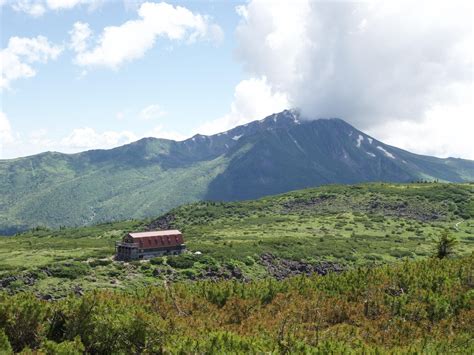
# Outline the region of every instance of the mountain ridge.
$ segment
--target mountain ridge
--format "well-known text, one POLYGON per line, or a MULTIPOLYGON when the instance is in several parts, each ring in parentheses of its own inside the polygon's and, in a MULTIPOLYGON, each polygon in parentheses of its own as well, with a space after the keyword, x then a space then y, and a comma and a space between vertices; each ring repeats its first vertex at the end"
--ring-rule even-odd
POLYGON ((85 225, 120 219, 141 218, 160 214, 181 204, 205 199, 214 200, 243 200, 330 183, 351 183, 377 181, 404 182, 422 179, 461 182, 474 181, 474 161, 455 158, 438 158, 415 154, 383 143, 338 118, 303 121, 296 110, 286 110, 212 136, 196 135, 181 142, 157 138, 145 138, 117 148, 93 150, 72 154, 53 152, 9 160, 0 160, 0 234, 10 234, 40 225, 51 227, 85 225))

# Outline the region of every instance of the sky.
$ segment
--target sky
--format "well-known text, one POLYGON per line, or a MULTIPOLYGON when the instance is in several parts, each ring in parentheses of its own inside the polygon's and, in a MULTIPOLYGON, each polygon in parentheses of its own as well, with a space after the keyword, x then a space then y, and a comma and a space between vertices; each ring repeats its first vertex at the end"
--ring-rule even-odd
POLYGON ((148 136, 181 140, 197 134, 214 134, 288 108, 298 108, 306 119, 338 117, 382 141, 419 154, 474 159, 473 34, 474 8, 470 1, 368 1, 364 2, 295 0, 291 1, 171 1, 165 2, 118 0, 0 0, 1 22, 0 43, 0 159, 9 159, 49 151, 71 153, 91 149, 116 147, 148 136))

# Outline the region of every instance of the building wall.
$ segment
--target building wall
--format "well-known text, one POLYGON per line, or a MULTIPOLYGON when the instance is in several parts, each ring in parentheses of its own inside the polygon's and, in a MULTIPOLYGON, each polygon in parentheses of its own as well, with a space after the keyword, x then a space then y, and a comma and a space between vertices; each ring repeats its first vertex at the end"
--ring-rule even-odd
POLYGON ((170 248, 162 249, 144 249, 139 251, 137 257, 139 259, 148 259, 159 256, 170 255, 178 255, 183 253, 185 249, 184 245, 180 246, 178 246, 170 248))
POLYGON ((148 259, 159 256, 170 255, 178 255, 183 253, 185 249, 184 244, 179 246, 166 248, 154 249, 147 249, 129 248, 117 246, 116 255, 117 260, 127 260, 148 259))
POLYGON ((120 246, 119 245, 116 249, 116 256, 117 260, 127 260, 134 259, 138 258, 138 249, 136 248, 132 248, 120 246))

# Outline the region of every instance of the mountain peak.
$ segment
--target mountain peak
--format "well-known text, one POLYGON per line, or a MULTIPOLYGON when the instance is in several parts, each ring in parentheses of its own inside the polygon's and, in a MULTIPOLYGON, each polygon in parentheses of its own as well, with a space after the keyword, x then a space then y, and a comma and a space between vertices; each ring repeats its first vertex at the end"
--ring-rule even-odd
POLYGON ((260 120, 259 122, 271 122, 275 123, 284 121, 299 124, 300 122, 300 115, 299 110, 295 109, 287 109, 277 113, 275 113, 260 120))
POLYGON ((199 200, 233 200, 250 199, 307 187, 331 183, 352 183, 370 181, 405 182, 420 179, 438 179, 444 181, 472 181, 474 174, 474 161, 443 159, 418 155, 383 144, 340 119, 308 119, 295 110, 285 110, 221 133, 210 136, 196 135, 184 141, 149 138, 109 150, 95 150, 72 155, 52 153, 0 162, 0 205, 6 206, 0 218, 0 234, 10 234, 38 225, 50 226, 91 224, 117 219, 142 218, 164 212, 183 203, 199 200))

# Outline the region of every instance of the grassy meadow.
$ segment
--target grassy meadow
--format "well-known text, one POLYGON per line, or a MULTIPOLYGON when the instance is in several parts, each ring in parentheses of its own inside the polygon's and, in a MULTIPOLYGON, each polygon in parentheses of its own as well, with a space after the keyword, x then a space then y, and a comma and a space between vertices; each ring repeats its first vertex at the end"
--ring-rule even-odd
POLYGON ((470 255, 474 251, 473 186, 468 184, 373 184, 350 186, 333 185, 312 189, 302 190, 256 200, 230 203, 212 202, 200 202, 179 207, 156 219, 118 222, 87 227, 52 230, 37 228, 16 236, 0 238, 0 281, 5 289, 11 292, 30 290, 41 296, 63 297, 72 292, 81 292, 98 288, 135 289, 145 285, 160 285, 165 281, 236 278, 250 280, 272 276, 280 278, 297 274, 299 269, 306 273, 314 265, 328 265, 339 270, 355 267, 396 262, 402 259, 414 260, 428 258, 434 254, 437 239, 443 230, 448 230, 457 240, 456 255, 470 255), (179 228, 183 233, 190 253, 176 258, 157 258, 150 261, 125 263, 113 261, 114 245, 125 233, 150 228, 179 228), (271 254, 269 261, 262 260, 262 255, 271 254))

